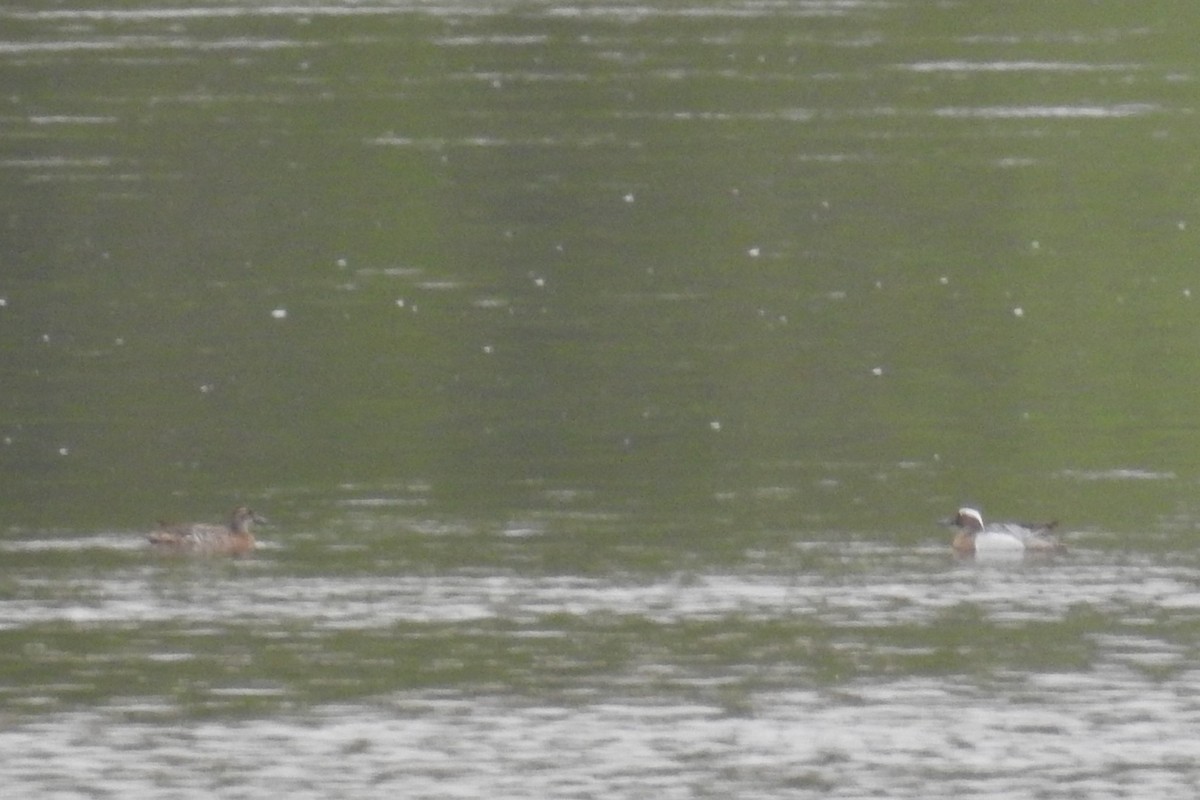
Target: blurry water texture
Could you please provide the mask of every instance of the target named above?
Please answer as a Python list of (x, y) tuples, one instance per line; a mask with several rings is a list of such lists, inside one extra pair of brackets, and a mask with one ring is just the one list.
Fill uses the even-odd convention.
[[(0, 7), (0, 770), (0, 785), (15, 796), (647, 798), (1185, 796), (1197, 790), (1200, 473), (1200, 298), (1195, 267), (1198, 78), (1191, 10), (1148, 4), (832, 1), (603, 2), (67, 3)], [(1052, 561), (990, 565), (954, 561), (937, 520), (969, 502), (992, 518), (1061, 518), (1072, 553)], [(142, 538), (160, 518), (218, 522), (243, 501), (275, 520), (251, 559), (154, 558)]]

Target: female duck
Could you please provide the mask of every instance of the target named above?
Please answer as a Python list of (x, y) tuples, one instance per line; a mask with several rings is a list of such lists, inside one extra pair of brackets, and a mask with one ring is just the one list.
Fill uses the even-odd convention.
[(982, 516), (978, 510), (965, 507), (944, 523), (957, 529), (952, 544), (954, 551), (962, 556), (997, 554), (1044, 553), (1065, 552), (1065, 545), (1050, 533), (1058, 522), (1039, 524), (995, 523), (985, 526)]
[(256, 514), (247, 506), (240, 506), (232, 512), (229, 523), (225, 526), (199, 523), (178, 525), (170, 525), (160, 522), (160, 527), (147, 537), (154, 548), (166, 552), (191, 553), (203, 555), (241, 555), (254, 551), (256, 544), (252, 531), (253, 524), (265, 524), (266, 520)]

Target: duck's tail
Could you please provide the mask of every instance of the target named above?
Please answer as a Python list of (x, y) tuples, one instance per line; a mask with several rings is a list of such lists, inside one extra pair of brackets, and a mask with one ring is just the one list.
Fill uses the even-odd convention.
[(182, 537), (178, 532), (165, 529), (161, 529), (152, 532), (146, 536), (148, 540), (152, 545), (170, 546), (179, 546), (182, 542)]

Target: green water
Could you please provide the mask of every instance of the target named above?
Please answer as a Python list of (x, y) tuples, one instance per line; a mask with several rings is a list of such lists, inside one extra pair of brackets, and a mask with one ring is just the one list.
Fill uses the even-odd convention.
[[(1120, 796), (1131, 784), (1173, 796), (1195, 788), (1194, 723), (1199, 447), (1194, 386), (1200, 383), (1200, 286), (1195, 269), (1197, 65), (1188, 10), (1148, 3), (813, 3), (421, 3), (76, 7), (27, 4), (0, 8), (0, 708), (1, 781), (29, 792), (275, 796), (646, 796), (1032, 796), (1064, 784), (1088, 796)], [(938, 520), (966, 502), (997, 518), (1061, 519), (1073, 553), (1055, 562), (993, 566), (954, 562)], [(217, 521), (242, 501), (273, 519), (252, 559), (195, 563), (151, 556), (141, 538), (160, 518)], [(258, 741), (287, 744), (249, 760)]]
[(335, 6), (282, 14), (226, 5), (191, 14), (10, 10), (10, 108), (4, 145), (3, 360), (3, 508), (10, 525), (49, 528), (139, 527), (161, 513), (220, 514), (233, 498), (288, 493), (311, 505), (342, 484), (427, 483), (448, 508), (528, 506), (528, 485), (603, 492), (607, 501), (661, 508), (705, 502), (715, 491), (808, 483), (819, 465), (853, 463), (863, 474), (921, 462), (930, 472), (894, 495), (854, 486), (820, 511), (829, 524), (868, 513), (867, 526), (912, 525), (964, 497), (1013, 513), (1059, 513), (1098, 527), (1138, 525), (1156, 510), (1048, 479), (1063, 471), (1142, 470), (1194, 477), (1197, 450), (1189, 388), (1196, 382), (1192, 170), (1188, 62), (1165, 21), (1138, 27), (1073, 11), (951, 8), (916, 3), (841, 11), (808, 4), (758, 11), (715, 5), (654, 14), (613, 6), (562, 14), (552, 6), (372, 10), (358, 15)]

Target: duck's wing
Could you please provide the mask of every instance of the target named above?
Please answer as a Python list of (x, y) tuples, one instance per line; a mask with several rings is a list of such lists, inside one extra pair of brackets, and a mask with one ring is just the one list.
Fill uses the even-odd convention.
[(224, 548), (233, 535), (229, 529), (223, 526), (202, 524), (196, 524), (188, 527), (186, 538), (191, 546), (201, 550), (214, 550)]
[(229, 534), (229, 530), (221, 526), (191, 523), (187, 524), (168, 524), (160, 522), (160, 527), (149, 535), (150, 541), (157, 544), (173, 545), (183, 547), (203, 547), (209, 545), (221, 537)]
[(188, 535), (186, 529), (180, 526), (170, 526), (160, 523), (160, 527), (154, 531), (148, 534), (147, 538), (152, 544), (168, 546), (183, 546), (187, 543)]
[(1039, 531), (1029, 537), (1026, 544), (1028, 549), (1044, 552), (1065, 552), (1067, 549), (1066, 545), (1057, 537), (1052, 535), (1045, 531)]
[(1066, 548), (1061, 539), (1051, 532), (1058, 526), (1057, 520), (1048, 523), (1026, 526), (1023, 538), (1027, 549), (1045, 552), (1064, 552)]

